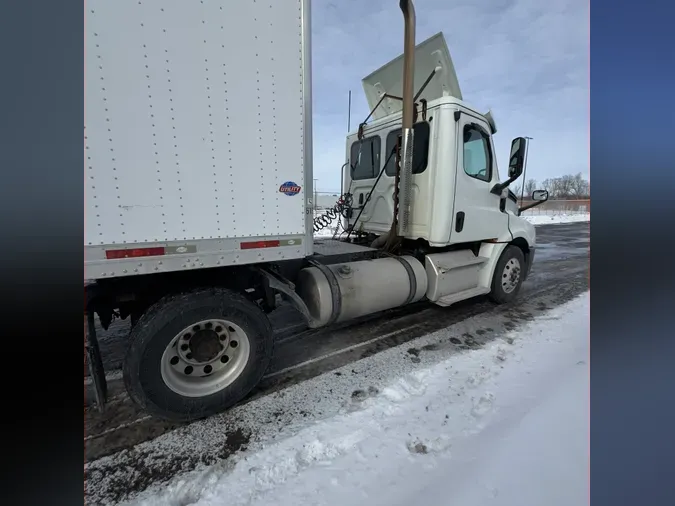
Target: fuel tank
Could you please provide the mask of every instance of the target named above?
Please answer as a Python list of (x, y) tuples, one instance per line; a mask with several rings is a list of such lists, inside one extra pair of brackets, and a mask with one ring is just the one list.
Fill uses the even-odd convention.
[(306, 305), (312, 318), (316, 321), (316, 326), (320, 327), (419, 301), (424, 297), (427, 289), (427, 279), (424, 266), (412, 256), (391, 257), (329, 265), (315, 264), (300, 271), (296, 284), (296, 291)]

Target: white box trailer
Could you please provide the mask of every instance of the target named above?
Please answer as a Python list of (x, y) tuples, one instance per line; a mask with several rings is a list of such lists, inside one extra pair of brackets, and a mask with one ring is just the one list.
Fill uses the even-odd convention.
[(306, 257), (312, 254), (312, 184), (311, 77), (309, 0), (204, 1), (94, 0), (87, 1), (85, 69), (85, 279), (95, 279)]
[[(96, 334), (95, 313), (105, 329), (115, 317), (131, 318), (130, 342), (123, 366), (125, 386), (131, 398), (151, 414), (180, 421), (206, 416), (237, 403), (255, 387), (270, 363), (275, 342), (269, 316), (283, 298), (303, 316), (308, 328), (319, 328), (422, 300), (445, 305), (486, 293), (499, 304), (514, 300), (530, 269), (535, 253), (535, 229), (523, 219), (508, 186), (524, 172), (526, 141), (522, 136), (512, 141), (507, 181), (500, 180), (492, 138), (497, 129), (490, 114), (482, 114), (463, 102), (450, 55), (442, 34), (415, 46), (415, 15), (412, 0), (399, 0), (405, 21), (404, 54), (363, 80), (374, 120), (347, 136), (345, 191), (336, 207), (316, 227), (340, 215), (347, 229), (346, 239), (313, 241), (310, 21), (309, 0), (175, 0), (89, 0), (86, 13), (85, 168), (85, 307), (88, 329), (87, 354), (99, 408), (105, 404), (106, 384)], [(530, 207), (547, 199), (547, 192), (539, 192)]]

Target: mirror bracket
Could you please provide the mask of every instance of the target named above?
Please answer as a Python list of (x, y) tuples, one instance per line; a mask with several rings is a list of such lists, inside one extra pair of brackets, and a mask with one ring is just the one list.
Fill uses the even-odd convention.
[(519, 178), (521, 174), (519, 173), (513, 176), (512, 176), (504, 182), (502, 183), (496, 183), (492, 188), (490, 192), (493, 194), (497, 195), (501, 195), (502, 191), (506, 188), (517, 179)]
[(516, 180), (519, 176), (514, 177), (508, 179), (508, 180), (502, 183), (496, 183), (489, 192), (496, 195), (501, 195), (504, 189), (508, 187), (512, 182)]

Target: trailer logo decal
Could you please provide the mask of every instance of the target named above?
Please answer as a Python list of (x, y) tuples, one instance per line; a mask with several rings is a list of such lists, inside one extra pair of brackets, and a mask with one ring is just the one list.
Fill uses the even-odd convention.
[(279, 188), (279, 192), (280, 192), (288, 196), (293, 196), (299, 194), (301, 191), (301, 187), (292, 181), (287, 181), (282, 184)]

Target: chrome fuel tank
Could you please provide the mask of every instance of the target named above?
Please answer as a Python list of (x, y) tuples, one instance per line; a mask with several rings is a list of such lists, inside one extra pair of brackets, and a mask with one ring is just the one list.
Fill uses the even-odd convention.
[(424, 297), (427, 289), (427, 279), (424, 266), (412, 256), (403, 256), (328, 265), (316, 264), (301, 271), (297, 279), (296, 290), (305, 303), (311, 315), (319, 327), (356, 318), (362, 316), (419, 301)]

